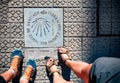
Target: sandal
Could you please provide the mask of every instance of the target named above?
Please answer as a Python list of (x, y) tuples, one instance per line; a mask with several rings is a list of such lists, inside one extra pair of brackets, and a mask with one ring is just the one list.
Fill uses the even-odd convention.
[(60, 73), (59, 72), (59, 70), (55, 64), (55, 60), (51, 58), (48, 58), (46, 62), (46, 66), (49, 72), (49, 75), (51, 75), (56, 72)]
[[(68, 60), (72, 60), (70, 54), (69, 55), (69, 50), (63, 46), (62, 46), (58, 48), (58, 53), (59, 53), (64, 63)], [(62, 57), (63, 55), (64, 57), (63, 59)]]

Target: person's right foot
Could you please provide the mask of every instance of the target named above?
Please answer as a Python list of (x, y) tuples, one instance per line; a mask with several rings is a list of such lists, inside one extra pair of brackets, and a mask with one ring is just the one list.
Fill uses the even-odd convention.
[(32, 81), (32, 76), (33, 76), (36, 69), (36, 64), (35, 60), (31, 59), (29, 59), (26, 64), (26, 67), (24, 72), (22, 76), (24, 78), (28, 80)]

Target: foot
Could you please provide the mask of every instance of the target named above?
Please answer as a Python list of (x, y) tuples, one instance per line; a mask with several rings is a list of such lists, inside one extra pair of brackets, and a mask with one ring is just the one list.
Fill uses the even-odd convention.
[(55, 62), (54, 59), (50, 58), (48, 58), (46, 62), (46, 66), (48, 70), (50, 75), (51, 75), (56, 72), (59, 73), (59, 71), (56, 65), (55, 66)]
[(21, 66), (20, 65), (23, 59), (22, 52), (21, 50), (17, 49), (12, 52), (10, 57), (11, 57), (10, 69), (13, 69), (15, 72), (16, 73), (21, 70)]
[(58, 52), (61, 54), (69, 54), (69, 50), (63, 46), (62, 46), (58, 48)]
[(64, 63), (68, 60), (71, 60), (71, 57), (70, 57), (68, 49), (64, 47), (59, 47), (58, 50), (59, 53), (61, 58), (62, 59)]
[(31, 59), (29, 59), (26, 64), (26, 67), (24, 72), (22, 76), (23, 78), (28, 80), (32, 81), (33, 78), (32, 77), (34, 74), (36, 70), (36, 64), (35, 60)]

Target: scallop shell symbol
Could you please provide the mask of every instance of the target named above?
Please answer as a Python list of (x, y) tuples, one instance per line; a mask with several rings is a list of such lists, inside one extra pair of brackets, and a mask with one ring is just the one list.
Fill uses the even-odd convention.
[(32, 27), (32, 33), (33, 33), (37, 36), (44, 37), (42, 36), (47, 36), (47, 33), (51, 31), (50, 30), (51, 26), (49, 21), (46, 20), (48, 19), (42, 18), (36, 18), (32, 23), (31, 29)]

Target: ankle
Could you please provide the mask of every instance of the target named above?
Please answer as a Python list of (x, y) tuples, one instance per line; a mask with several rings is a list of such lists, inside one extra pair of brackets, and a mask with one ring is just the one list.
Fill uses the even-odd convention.
[(70, 64), (71, 60), (69, 58), (68, 60), (64, 60), (66, 61), (64, 62), (66, 66), (70, 67)]
[(16, 75), (18, 73), (14, 70), (10, 68), (11, 69), (7, 70), (13, 74), (13, 78), (12, 76), (13, 79)]
[(20, 83), (27, 83), (28, 81), (28, 80), (22, 77), (20, 79)]
[(58, 72), (54, 72), (53, 75), (59, 75), (59, 73)]

